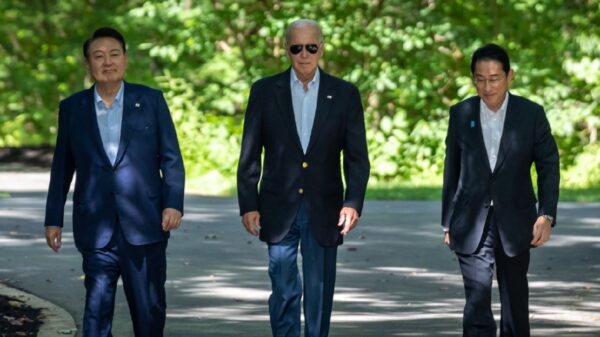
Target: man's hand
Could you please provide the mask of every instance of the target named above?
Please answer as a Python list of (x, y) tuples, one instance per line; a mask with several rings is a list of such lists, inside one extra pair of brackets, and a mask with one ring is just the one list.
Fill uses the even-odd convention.
[(340, 212), (338, 226), (339, 227), (343, 226), (343, 228), (340, 233), (345, 236), (352, 230), (356, 227), (359, 219), (358, 212), (354, 208), (348, 207), (343, 207)]
[(533, 238), (531, 244), (537, 247), (541, 246), (547, 242), (550, 238), (552, 230), (552, 224), (549, 220), (542, 216), (539, 216), (536, 221), (533, 227)]
[(450, 239), (449, 232), (445, 231), (447, 232), (444, 232), (444, 242), (448, 247), (450, 244)]
[(167, 232), (169, 231), (178, 229), (181, 224), (182, 214), (179, 210), (172, 208), (165, 208), (162, 213), (162, 227), (163, 231)]
[(60, 248), (62, 243), (61, 240), (62, 228), (57, 226), (46, 226), (45, 229), (45, 235), (48, 246), (55, 252), (57, 252)]
[(260, 215), (258, 211), (251, 211), (246, 213), (245, 213), (242, 218), (242, 223), (247, 231), (252, 235), (254, 236), (258, 236), (260, 228), (261, 228), (260, 219)]

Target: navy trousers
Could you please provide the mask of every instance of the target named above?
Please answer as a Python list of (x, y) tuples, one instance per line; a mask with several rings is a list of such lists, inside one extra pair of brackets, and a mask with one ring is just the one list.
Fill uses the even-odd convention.
[[(280, 243), (269, 245), (269, 274), (272, 285), (272, 293), (269, 299), (269, 310), (272, 332), (274, 337), (299, 337), (301, 330), (301, 298), (304, 297), (305, 337), (328, 337), (332, 309), (336, 270), (337, 247), (322, 247), (315, 239), (310, 228), (310, 222), (304, 203), (302, 201), (293, 225), (289, 232)], [(301, 248), (304, 286), (298, 269), (297, 258), (299, 244)]]
[(128, 243), (117, 226), (111, 240), (107, 246), (100, 249), (80, 250), (83, 257), (83, 269), (85, 276), (86, 299), (83, 323), (83, 337), (112, 337), (111, 331), (117, 281), (121, 277), (126, 297), (129, 305), (134, 331), (136, 337), (162, 337), (165, 322), (166, 304), (165, 296), (166, 266), (166, 253), (167, 241), (147, 245), (135, 246)]
[(497, 329), (491, 308), (491, 297), (492, 281), (495, 265), (501, 304), (501, 314), (500, 337), (530, 337), (528, 299), (528, 287), (527, 274), (530, 258), (529, 250), (514, 257), (508, 257), (504, 252), (493, 213), (493, 207), (489, 212), (481, 244), (473, 254), (457, 254), (459, 261), (464, 283), (466, 302), (464, 309), (463, 326), (463, 337), (496, 337)]

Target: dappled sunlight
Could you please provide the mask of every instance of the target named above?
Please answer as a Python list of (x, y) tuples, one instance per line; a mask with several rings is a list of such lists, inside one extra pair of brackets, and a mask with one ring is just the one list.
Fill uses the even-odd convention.
[(426, 278), (431, 280), (432, 282), (439, 283), (458, 285), (462, 286), (462, 276), (459, 274), (452, 273), (434, 272), (424, 268), (402, 267), (375, 267), (374, 270), (384, 271), (397, 273), (412, 277), (421, 278)]
[(592, 227), (588, 227), (591, 228), (600, 228), (600, 217), (584, 217), (577, 219), (577, 222), (586, 224), (595, 225)]
[(592, 289), (590, 288), (600, 289), (600, 284), (585, 282), (573, 282), (551, 281), (529, 281), (529, 289), (553, 290), (572, 290), (578, 288)]
[(580, 235), (563, 235), (559, 234), (557, 235), (553, 235), (550, 241), (545, 244), (545, 246), (550, 247), (566, 247), (578, 245), (594, 243), (595, 244), (600, 244), (600, 236)]
[(0, 236), (0, 245), (4, 247), (15, 246), (29, 246), (42, 243), (45, 244), (47, 239), (43, 238), (33, 238), (31, 239), (15, 238), (3, 236)]
[[(0, 233), (0, 246), (5, 247), (17, 247), (28, 246), (41, 245), (46, 246), (46, 240), (43, 234), (43, 228), (40, 224), (40, 231), (38, 235), (22, 234), (15, 232), (4, 233)], [(62, 234), (62, 240), (63, 246), (66, 244), (73, 243), (73, 236), (71, 232), (67, 232)]]
[(168, 310), (167, 317), (172, 318), (186, 318), (209, 319), (221, 320), (242, 321), (269, 321), (269, 317), (264, 305), (239, 304), (232, 306), (225, 306), (211, 307), (176, 309)]
[(426, 313), (420, 312), (418, 307), (414, 307), (412, 312), (410, 311), (401, 311), (382, 313), (361, 313), (339, 312), (335, 311), (332, 315), (332, 322), (374, 322), (397, 321), (420, 321), (434, 319), (460, 319), (462, 316), (462, 309), (453, 313), (448, 313), (436, 312)]
[[(339, 336), (385, 336), (442, 337), (459, 335), (464, 303), (464, 287), (456, 258), (442, 244), (438, 221), (439, 204), (435, 203), (411, 203), (384, 202), (376, 204), (367, 203), (373, 216), (366, 217), (338, 250), (337, 277), (332, 318), (332, 334)], [(266, 246), (243, 231), (234, 199), (187, 196), (183, 228), (173, 234), (168, 250), (167, 313), (172, 331), (183, 328), (179, 323), (196, 327), (210, 327), (215, 336), (234, 335), (253, 329), (266, 333), (251, 333), (247, 336), (269, 335), (268, 299), (271, 293), (268, 273), (268, 257)], [(555, 232), (551, 240), (543, 250), (536, 250), (530, 275), (530, 300), (532, 337), (600, 336), (600, 265), (595, 261), (594, 246), (600, 246), (600, 218), (594, 214), (598, 208), (578, 205), (567, 205), (571, 214)], [(70, 223), (70, 202), (66, 208), (62, 250), (56, 255), (46, 245), (42, 224), (45, 195), (24, 196), (0, 199), (0, 217), (5, 223), (0, 229), (0, 246), (5, 256), (1, 260), (0, 277), (16, 279), (16, 284), (43, 293), (49, 289), (48, 298), (58, 303), (65, 303), (63, 289), (76, 289), (83, 295), (82, 260), (73, 243), (73, 235)], [(131, 325), (128, 310), (123, 301), (116, 313), (117, 324)], [(500, 310), (497, 285), (495, 281), (493, 311), (498, 322)], [(80, 317), (83, 297), (70, 308)], [(172, 336), (187, 336), (186, 331)]]
[(228, 284), (223, 284), (221, 285), (212, 283), (210, 284), (204, 284), (193, 287), (193, 286), (180, 290), (190, 296), (203, 297), (226, 298), (230, 298), (238, 300), (257, 301), (266, 301), (266, 300), (270, 294), (270, 291), (248, 288), (238, 287)]
[[(593, 326), (600, 328), (600, 314), (597, 310), (591, 311), (578, 310), (571, 307), (566, 307), (554, 305), (549, 306), (547, 305), (534, 305), (530, 304), (530, 316), (536, 320), (544, 320), (556, 322), (559, 321), (567, 323), (570, 325)], [(597, 328), (596, 331), (600, 332)]]
[(0, 218), (7, 218), (14, 219), (14, 221), (20, 220), (37, 221), (41, 223), (43, 220), (44, 213), (39, 210), (31, 210), (29, 211), (21, 209), (2, 209), (0, 212)]

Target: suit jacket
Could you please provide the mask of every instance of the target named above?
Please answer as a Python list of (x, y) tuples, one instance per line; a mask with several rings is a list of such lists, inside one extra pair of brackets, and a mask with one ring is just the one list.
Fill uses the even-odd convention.
[[(359, 92), (354, 85), (320, 71), (320, 81), (315, 118), (308, 147), (304, 155), (296, 128), (290, 88), (290, 70), (260, 80), (252, 85), (245, 117), (244, 128), (238, 171), (238, 197), (241, 216), (250, 211), (259, 211), (261, 224), (260, 239), (269, 243), (280, 242), (291, 227), (302, 199), (306, 201), (311, 227), (318, 242), (324, 246), (335, 246), (342, 243), (341, 229), (337, 226), (340, 211), (343, 206), (353, 207), (361, 214), (370, 168), (366, 141), (363, 110)], [(342, 151), (346, 189), (344, 193), (340, 163), (340, 155)], [(261, 155), (264, 148), (264, 159), (261, 164)], [(260, 191), (258, 185), (260, 179)]]
[(110, 241), (117, 221), (127, 241), (135, 245), (142, 245), (166, 240), (169, 236), (161, 227), (162, 209), (173, 208), (183, 211), (184, 181), (184, 168), (175, 129), (165, 100), (161, 92), (142, 85), (125, 83), (121, 137), (115, 164), (111, 164), (104, 150), (96, 118), (93, 87), (75, 94), (60, 103), (58, 132), (47, 200), (45, 226), (62, 226), (65, 202), (74, 172), (76, 177), (73, 199), (73, 227), (75, 243), (79, 249), (101, 248)]
[[(510, 93), (496, 165), (492, 173), (489, 162), (480, 123), (480, 97), (472, 97), (450, 108), (450, 119), (446, 141), (446, 152), (443, 187), (442, 226), (449, 229), (451, 250), (467, 254), (473, 253), (481, 241), (489, 208), (492, 200), (501, 242), (507, 255), (514, 256), (529, 249), (532, 238), (533, 225), (539, 215), (547, 214), (556, 218), (556, 214), (559, 191), (559, 154), (549, 124), (542, 106)], [(531, 169), (532, 163), (536, 166), (539, 204), (536, 211), (536, 197), (532, 184)]]

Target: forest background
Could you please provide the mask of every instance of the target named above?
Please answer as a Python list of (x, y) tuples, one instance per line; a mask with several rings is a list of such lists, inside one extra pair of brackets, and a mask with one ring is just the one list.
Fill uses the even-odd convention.
[(405, 187), (427, 189), (437, 196), (441, 182), (449, 106), (475, 94), (469, 67), (472, 52), (484, 43), (495, 42), (507, 48), (515, 74), (511, 91), (544, 105), (560, 150), (561, 162), (561, 188), (572, 191), (600, 190), (600, 106), (600, 0), (411, 0), (323, 0), (291, 1), (265, 0), (174, 0), (152, 1), (126, 0), (2, 0), (0, 4), (0, 147), (52, 146), (56, 140), (58, 101), (91, 85), (81, 50), (83, 41), (99, 26), (113, 26), (123, 33), (127, 41), (129, 65), (125, 80), (149, 85), (163, 90), (176, 125), (186, 168), (189, 189), (204, 194), (233, 194), (244, 113), (250, 86), (257, 79), (285, 70), (289, 65), (283, 45), (283, 34), (288, 23), (297, 18), (313, 18), (322, 25), (325, 37), (325, 54), (321, 65), (326, 71), (356, 84), (362, 94), (372, 169), (370, 189), (375, 196), (392, 197)]

